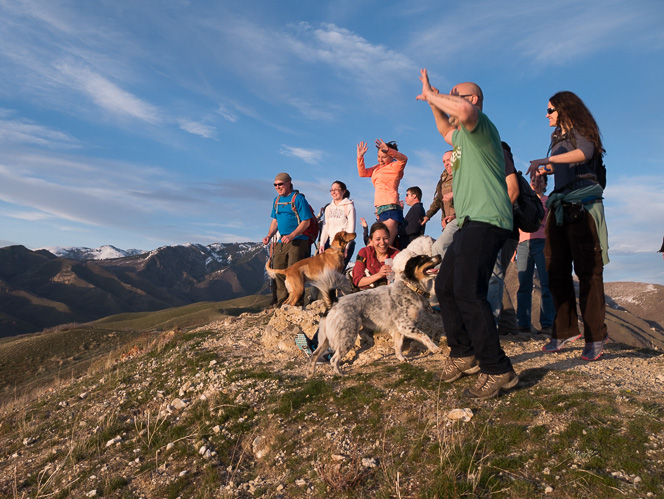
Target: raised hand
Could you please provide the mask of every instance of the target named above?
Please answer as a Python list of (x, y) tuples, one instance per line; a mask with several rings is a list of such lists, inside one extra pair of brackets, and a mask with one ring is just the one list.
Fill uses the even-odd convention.
[(547, 175), (553, 173), (553, 167), (549, 162), (549, 158), (543, 158), (539, 159), (530, 161), (530, 165), (526, 173), (527, 175), (531, 175), (535, 174), (540, 175)]
[(368, 148), (367, 144), (363, 141), (358, 144), (357, 145), (357, 156), (359, 157), (363, 157), (366, 152), (367, 152)]
[(423, 84), (422, 89), (422, 93), (416, 97), (416, 100), (428, 101), (427, 100), (426, 94), (433, 92), (433, 90), (430, 84), (428, 74), (426, 68), (422, 69), (421, 70), (420, 80)]
[(376, 139), (375, 143), (377, 148), (382, 151), (385, 152), (388, 150), (388, 146), (385, 144), (383, 140), (379, 138), (380, 139)]

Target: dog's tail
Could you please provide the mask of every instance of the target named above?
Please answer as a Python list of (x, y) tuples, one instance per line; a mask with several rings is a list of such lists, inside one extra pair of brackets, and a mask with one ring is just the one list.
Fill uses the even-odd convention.
[(334, 269), (325, 269), (321, 275), (316, 279), (312, 281), (313, 285), (320, 290), (324, 302), (327, 310), (330, 310), (337, 300), (337, 296), (336, 291), (338, 290), (346, 294), (351, 292), (350, 284), (347, 277), (343, 274)]
[(270, 268), (270, 265), (271, 261), (269, 258), (266, 262), (265, 268), (267, 273), (271, 279), (275, 279), (277, 274), (285, 274), (284, 270), (274, 269)]

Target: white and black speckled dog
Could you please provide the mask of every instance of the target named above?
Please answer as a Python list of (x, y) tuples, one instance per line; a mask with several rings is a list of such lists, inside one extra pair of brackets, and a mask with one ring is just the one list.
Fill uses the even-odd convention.
[[(427, 335), (416, 327), (416, 322), (419, 315), (428, 304), (427, 282), (435, 275), (435, 268), (440, 262), (440, 256), (415, 255), (409, 259), (393, 284), (366, 290), (341, 297), (320, 322), (318, 333), (318, 347), (311, 357), (309, 376), (313, 376), (318, 358), (330, 347), (335, 353), (330, 360), (336, 374), (341, 375), (339, 363), (353, 346), (361, 326), (370, 330), (390, 331), (393, 335), (395, 355), (401, 361), (405, 361), (402, 351), (404, 337), (419, 341), (435, 354), (441, 350)], [(325, 294), (330, 290), (324, 279), (315, 283)]]

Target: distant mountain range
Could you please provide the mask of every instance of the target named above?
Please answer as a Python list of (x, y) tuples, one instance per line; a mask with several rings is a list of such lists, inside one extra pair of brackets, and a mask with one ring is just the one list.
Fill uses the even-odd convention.
[(40, 331), (45, 328), (72, 322), (86, 322), (118, 313), (152, 311), (204, 301), (220, 301), (268, 291), (269, 286), (264, 269), (267, 253), (261, 243), (221, 243), (207, 246), (195, 244), (167, 246), (148, 252), (133, 250), (123, 251), (108, 245), (97, 249), (81, 248), (57, 248), (30, 250), (22, 246), (11, 246), (0, 248), (0, 337)]
[(105, 260), (139, 255), (146, 252), (138, 249), (123, 250), (110, 245), (105, 245), (98, 248), (76, 247), (51, 247), (39, 248), (49, 252), (56, 256), (80, 261), (91, 260)]

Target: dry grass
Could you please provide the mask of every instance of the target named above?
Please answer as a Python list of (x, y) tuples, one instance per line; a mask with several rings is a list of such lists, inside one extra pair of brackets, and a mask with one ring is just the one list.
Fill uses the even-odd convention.
[[(418, 354), (410, 364), (397, 364), (392, 354), (355, 368), (345, 377), (326, 376), (324, 368), (318, 379), (306, 380), (303, 357), (266, 356), (257, 348), (265, 315), (255, 315), (212, 330), (151, 333), (100, 356), (86, 374), (75, 378), (61, 376), (57, 384), (33, 399), (17, 397), (0, 409), (0, 497), (83, 497), (93, 488), (106, 497), (304, 497), (538, 497), (551, 485), (556, 497), (611, 497), (664, 495), (664, 406), (632, 393), (589, 389), (586, 375), (570, 372), (524, 371), (519, 388), (494, 400), (469, 405), (458, 395), (474, 380), (465, 377), (452, 385), (437, 383), (432, 374), (441, 359), (426, 353)], [(447, 419), (449, 409), (470, 406), (474, 417), (466, 423)], [(174, 409), (171, 405), (176, 397), (185, 401), (185, 409)], [(107, 448), (107, 442), (119, 435), (122, 439)], [(260, 446), (266, 455), (255, 455)]]

